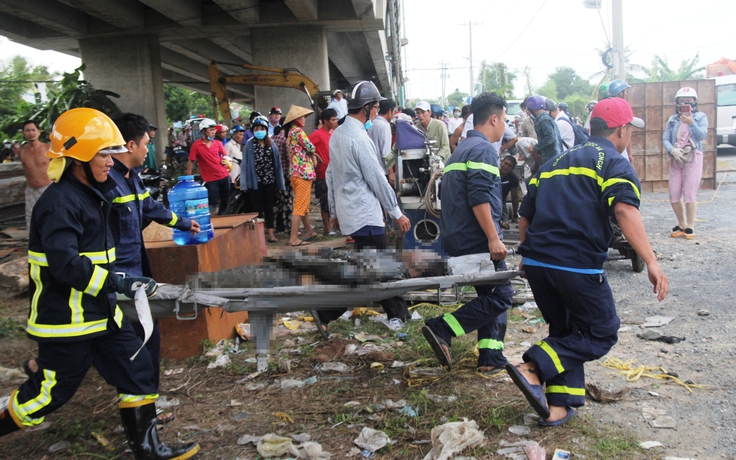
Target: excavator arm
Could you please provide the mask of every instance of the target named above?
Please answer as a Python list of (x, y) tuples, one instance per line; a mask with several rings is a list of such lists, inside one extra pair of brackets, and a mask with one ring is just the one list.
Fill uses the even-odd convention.
[(217, 63), (213, 60), (208, 67), (211, 89), (215, 102), (215, 115), (218, 108), (223, 119), (230, 120), (231, 116), (229, 105), (229, 99), (227, 95), (227, 84), (236, 84), (291, 88), (303, 91), (307, 96), (313, 109), (317, 112), (315, 100), (320, 92), (319, 85), (295, 69), (281, 69), (255, 66), (242, 63), (243, 68), (267, 73), (258, 73), (250, 75), (223, 76), (217, 68)]

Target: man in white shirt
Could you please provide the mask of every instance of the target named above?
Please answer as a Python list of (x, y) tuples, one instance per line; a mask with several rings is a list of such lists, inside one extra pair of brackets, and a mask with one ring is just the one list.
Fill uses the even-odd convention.
[(382, 169), (384, 175), (388, 176), (388, 171), (385, 159), (391, 152), (392, 142), (391, 121), (394, 115), (396, 106), (396, 102), (390, 99), (379, 102), (379, 107), (378, 114), (374, 119), (371, 127), (368, 131), (368, 135), (373, 142), (376, 148), (377, 160)]
[(448, 133), (454, 133), (458, 126), (464, 123), (464, 119), (460, 117), (461, 113), (461, 109), (459, 107), (455, 107), (453, 111), (453, 117), (448, 120)]
[(333, 92), (333, 101), (329, 104), (327, 108), (334, 109), (337, 113), (338, 119), (344, 118), (348, 113), (348, 108), (347, 101), (344, 96), (341, 90), (338, 89)]
[(550, 99), (546, 99), (546, 109), (557, 124), (563, 144), (565, 149), (571, 149), (575, 144), (575, 135), (571, 120), (559, 109), (557, 103)]

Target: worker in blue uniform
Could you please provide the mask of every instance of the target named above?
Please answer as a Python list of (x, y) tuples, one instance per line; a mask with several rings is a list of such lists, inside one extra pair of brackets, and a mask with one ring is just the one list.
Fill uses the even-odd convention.
[(620, 154), (630, 141), (633, 127), (644, 128), (644, 121), (634, 117), (631, 106), (622, 98), (600, 100), (591, 113), (591, 136), (589, 141), (571, 149), (543, 165), (530, 182), (520, 210), (520, 253), (523, 257), (522, 265), (538, 306), (549, 327), (549, 336), (527, 350), (523, 356), (524, 364), (518, 367), (509, 364), (505, 367), (514, 382), (540, 416), (540, 426), (555, 426), (567, 422), (585, 402), (584, 363), (603, 357), (616, 342), (620, 323), (616, 313), (614, 300), (603, 268), (612, 234), (610, 219), (615, 218), (627, 240), (646, 263), (649, 279), (660, 302), (668, 294), (668, 280), (661, 268), (649, 243), (638, 208), (640, 203), (640, 184), (632, 165)]
[(150, 355), (145, 347), (135, 354), (142, 344), (116, 302), (118, 292), (132, 298), (138, 289), (144, 289), (148, 296), (155, 294), (156, 284), (150, 277), (122, 277), (115, 273), (116, 248), (109, 223), (111, 206), (103, 194), (114, 186), (108, 175), (113, 163), (111, 155), (127, 152), (122, 135), (110, 118), (95, 109), (79, 108), (63, 113), (54, 124), (51, 135), (49, 176), (54, 182), (34, 206), (29, 235), (30, 310), (27, 331), (30, 338), (38, 342), (37, 371), (8, 398), (7, 407), (0, 407), (0, 436), (42, 423), (45, 416), (59, 408), (73, 396), (91, 365), (106, 381), (117, 388), (120, 398), (119, 408), (125, 433), (136, 459), (186, 459), (198, 452), (198, 445), (168, 446), (159, 441), (156, 429), (155, 401), (158, 397)]
[[(448, 160), (443, 173), (441, 188), (442, 213), (441, 228), (443, 249), (452, 257), (483, 253), (489, 253), (496, 270), (506, 270), (505, 259), (507, 250), (502, 241), (500, 222), (502, 211), (501, 182), (499, 172), (499, 155), (491, 144), (501, 140), (505, 130), (505, 120), (506, 100), (494, 93), (483, 93), (471, 102), (475, 128), (469, 131), (465, 140), (459, 144)], [(481, 373), (502, 370), (507, 361), (503, 354), (503, 343), (506, 327), (506, 312), (511, 306), (513, 291), (509, 281), (496, 286), (476, 286), (477, 298), (453, 312), (426, 321), (422, 332), (441, 364), (450, 370), (452, 363), (450, 349), (451, 339), (477, 330), (479, 353), (477, 368)]]

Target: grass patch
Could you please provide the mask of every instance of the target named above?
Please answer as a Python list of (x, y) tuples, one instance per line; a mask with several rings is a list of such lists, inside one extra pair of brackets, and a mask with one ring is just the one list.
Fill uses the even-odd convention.
[(12, 318), (8, 317), (6, 318), (0, 318), (0, 337), (18, 335), (22, 329), (21, 325)]

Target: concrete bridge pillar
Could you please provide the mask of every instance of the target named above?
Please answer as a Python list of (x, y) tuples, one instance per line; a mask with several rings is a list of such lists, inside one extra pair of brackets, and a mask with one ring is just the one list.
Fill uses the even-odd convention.
[[(258, 28), (253, 30), (251, 34), (254, 65), (267, 67), (282, 68), (296, 68), (317, 83), (322, 91), (329, 90), (329, 73), (327, 35), (324, 27), (318, 26), (303, 26), (296, 25), (270, 28)], [(305, 94), (295, 89), (259, 86), (255, 86), (255, 109), (266, 115), (272, 106), (279, 106), (285, 117), (292, 104), (309, 108), (309, 100)], [(314, 121), (310, 116), (305, 127), (310, 132)]]
[(167, 130), (159, 39), (150, 35), (136, 35), (83, 39), (79, 40), (81, 58), (86, 67), (83, 77), (96, 88), (112, 91), (120, 95), (120, 98), (112, 98), (122, 112), (130, 112), (142, 115), (151, 123), (158, 127), (156, 138), (156, 147), (157, 165), (162, 165), (165, 158), (164, 151), (167, 141)]

